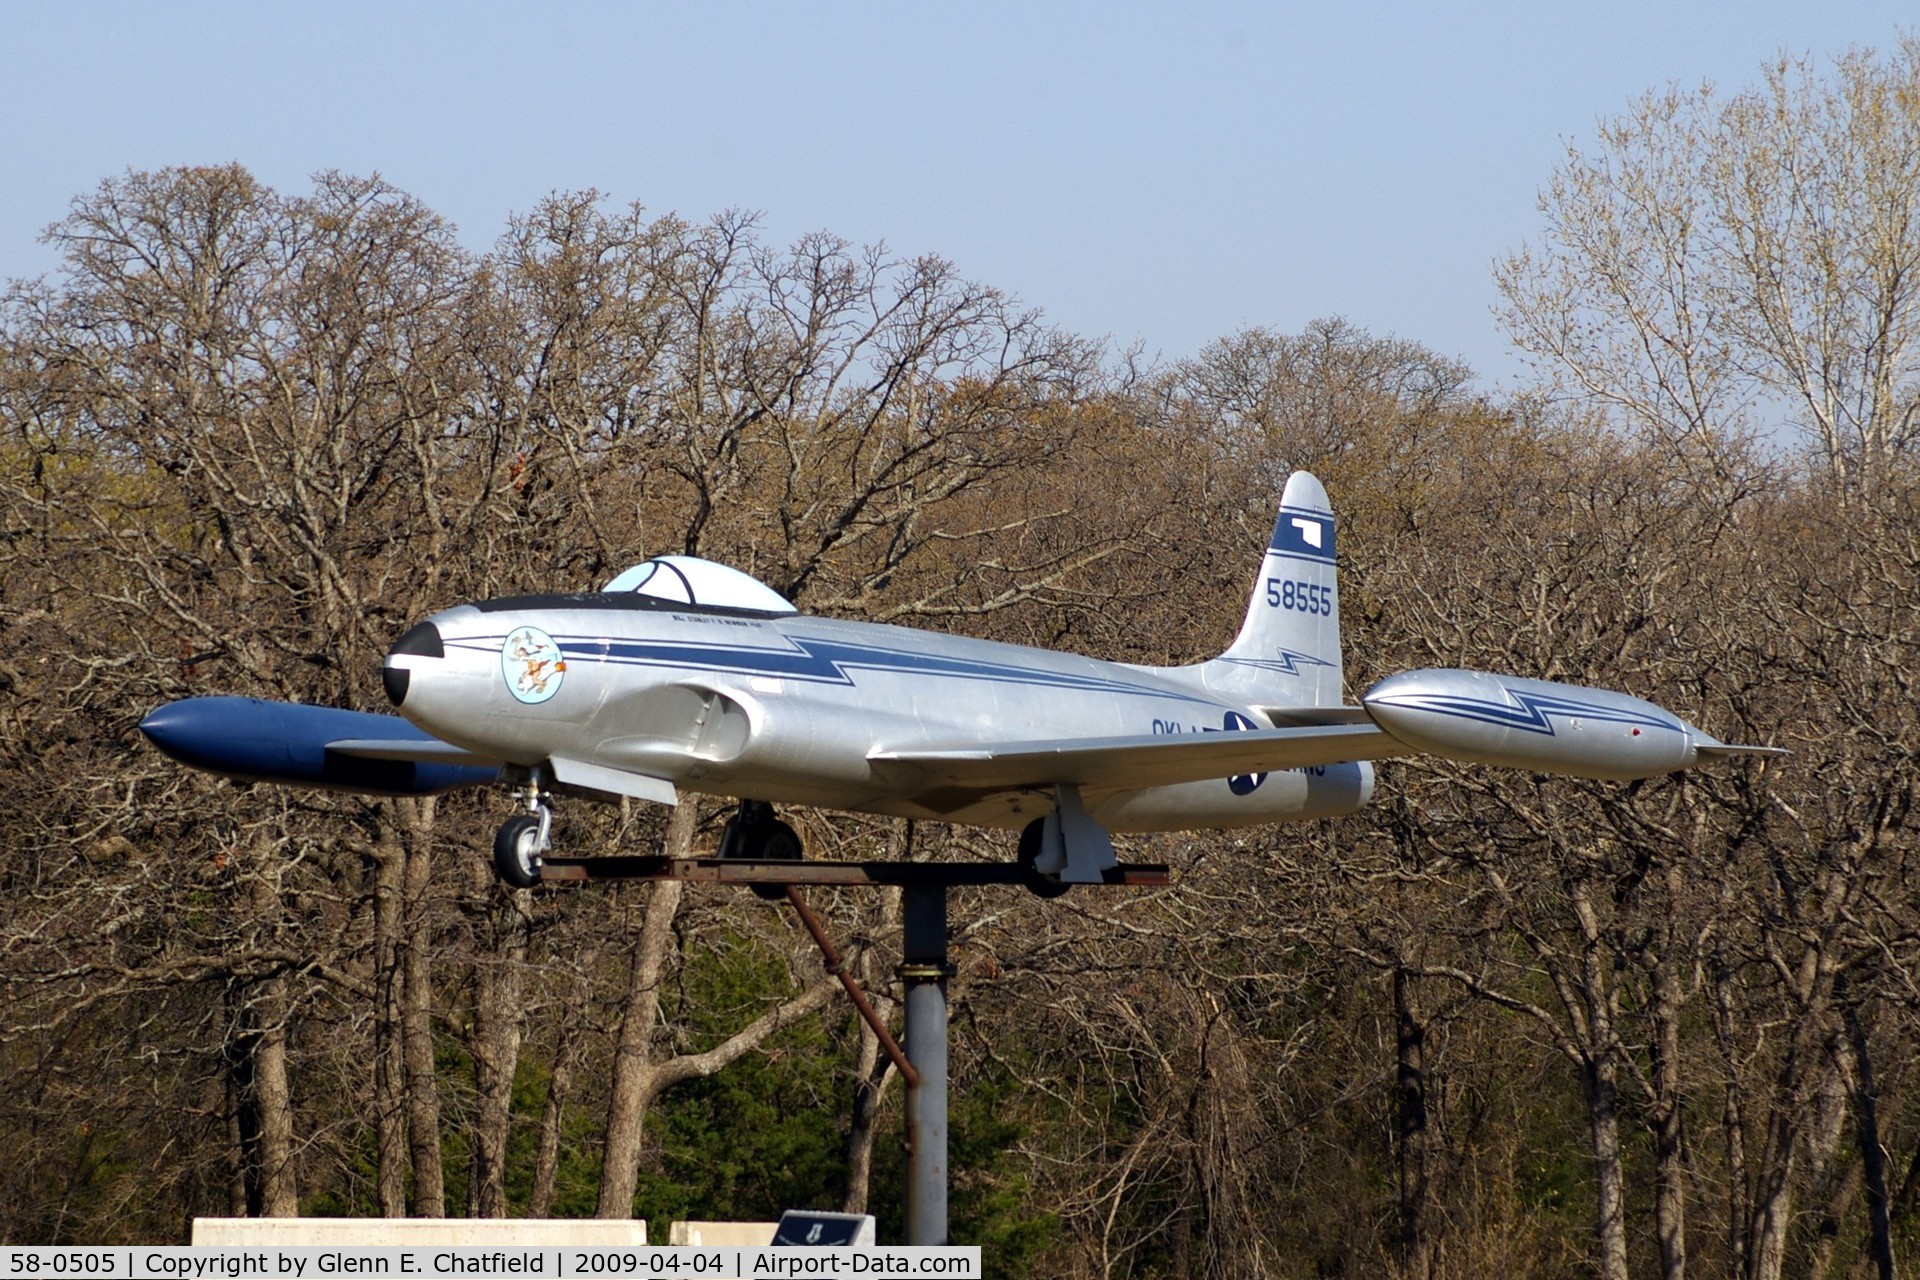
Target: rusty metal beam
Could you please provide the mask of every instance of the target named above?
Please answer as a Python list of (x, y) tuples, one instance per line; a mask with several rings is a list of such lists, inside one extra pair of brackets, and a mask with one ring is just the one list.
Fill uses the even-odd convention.
[(862, 1017), (875, 1033), (881, 1046), (909, 1086), (916, 1088), (920, 1085), (920, 1076), (857, 981), (846, 971), (843, 960), (797, 885), (787, 884), (786, 889), (787, 899), (821, 951), (826, 963), (827, 972), (838, 978)]
[[(926, 887), (1024, 883), (1025, 872), (1015, 863), (806, 862), (616, 855), (581, 858), (545, 858), (541, 870), (542, 881), (677, 880), (712, 883), (794, 885)], [(1108, 872), (1107, 886), (1162, 887), (1172, 883), (1168, 867), (1162, 864), (1123, 864)]]

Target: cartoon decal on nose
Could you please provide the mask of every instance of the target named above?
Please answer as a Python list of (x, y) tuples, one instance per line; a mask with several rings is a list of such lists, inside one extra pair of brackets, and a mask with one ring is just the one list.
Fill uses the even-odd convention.
[[(1236, 795), (1243, 796), (1252, 794), (1267, 779), (1267, 773), (1232, 776), (1228, 780), (1229, 789)], [(1258, 729), (1258, 725), (1250, 718), (1238, 712), (1229, 710), (1225, 714), (1223, 729), (1228, 732)]]
[(502, 672), (509, 691), (522, 703), (535, 704), (544, 702), (554, 696), (560, 688), (566, 668), (559, 646), (546, 632), (532, 626), (522, 626), (509, 633), (503, 645), (501, 656)]

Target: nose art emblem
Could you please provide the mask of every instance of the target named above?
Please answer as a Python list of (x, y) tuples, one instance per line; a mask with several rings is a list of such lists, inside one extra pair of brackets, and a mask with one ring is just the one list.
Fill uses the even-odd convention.
[(509, 633), (503, 646), (501, 660), (503, 675), (509, 691), (521, 702), (532, 704), (544, 702), (554, 696), (561, 686), (566, 666), (558, 645), (546, 632), (532, 626), (522, 626)]

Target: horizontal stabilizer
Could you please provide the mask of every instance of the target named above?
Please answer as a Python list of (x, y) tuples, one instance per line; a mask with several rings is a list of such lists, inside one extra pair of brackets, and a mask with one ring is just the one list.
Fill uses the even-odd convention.
[(994, 789), (1071, 784), (1087, 788), (1134, 789), (1412, 754), (1411, 750), (1371, 724), (1292, 727), (1249, 731), (1012, 742), (958, 747), (875, 752), (868, 758), (876, 773), (904, 784)]

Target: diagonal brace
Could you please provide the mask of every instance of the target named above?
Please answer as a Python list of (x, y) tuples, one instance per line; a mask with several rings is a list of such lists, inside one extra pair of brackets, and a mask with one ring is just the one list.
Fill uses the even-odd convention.
[(821, 922), (808, 903), (798, 886), (790, 884), (785, 886), (787, 899), (823, 954), (828, 972), (839, 979), (859, 1013), (875, 1033), (882, 1047), (909, 1087), (919, 1087), (919, 1075), (859, 984), (846, 969), (842, 958), (827, 935)]

